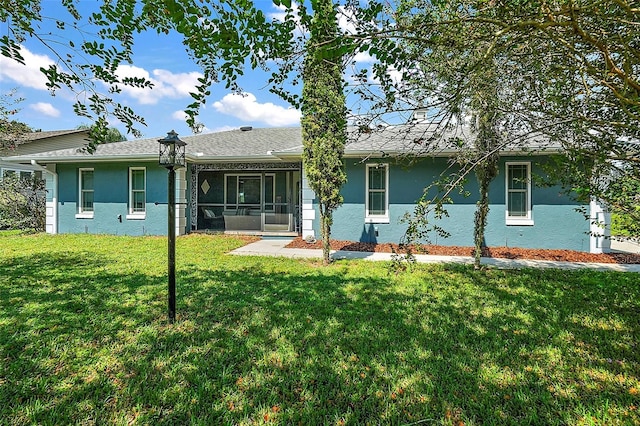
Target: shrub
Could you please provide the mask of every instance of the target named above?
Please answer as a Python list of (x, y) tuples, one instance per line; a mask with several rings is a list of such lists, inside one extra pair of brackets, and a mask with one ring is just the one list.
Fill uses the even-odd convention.
[(33, 231), (44, 231), (45, 227), (45, 207), (46, 203), (45, 188), (45, 184), (43, 180), (35, 176), (27, 178), (21, 177), (17, 175), (6, 175), (0, 181), (0, 229), (13, 229)]
[(611, 234), (614, 236), (636, 238), (640, 238), (640, 206), (635, 215), (622, 213), (612, 213)]

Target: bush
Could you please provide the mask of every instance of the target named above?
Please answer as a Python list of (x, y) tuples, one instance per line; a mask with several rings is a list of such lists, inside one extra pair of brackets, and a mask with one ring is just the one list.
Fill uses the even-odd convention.
[(3, 177), (0, 181), (0, 229), (10, 229), (34, 231), (45, 231), (45, 207), (46, 203), (45, 188), (45, 181), (34, 176), (27, 178), (21, 178), (16, 175), (9, 175)]
[(640, 238), (640, 208), (637, 208), (637, 214), (613, 213), (611, 221), (611, 234), (615, 236), (633, 238)]

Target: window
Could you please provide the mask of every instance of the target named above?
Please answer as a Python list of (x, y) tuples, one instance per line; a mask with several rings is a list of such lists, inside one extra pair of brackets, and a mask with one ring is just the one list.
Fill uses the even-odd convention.
[(144, 218), (146, 211), (146, 169), (142, 167), (133, 167), (129, 169), (129, 213), (126, 219)]
[(531, 198), (531, 164), (528, 162), (506, 162), (506, 225), (533, 225)]
[(34, 177), (39, 180), (42, 180), (42, 171), (34, 171), (14, 169), (8, 169), (0, 169), (2, 172), (0, 175), (2, 177), (8, 177), (19, 176), (19, 180), (30, 180)]
[(388, 164), (366, 164), (366, 185), (367, 191), (365, 203), (365, 223), (389, 223), (388, 193)]
[(245, 205), (260, 205), (261, 201), (261, 176), (254, 177), (252, 176), (238, 176), (238, 204)]
[(248, 175), (225, 174), (225, 201), (224, 208), (231, 210), (241, 208), (246, 208), (258, 210), (264, 207), (264, 210), (273, 211), (274, 207), (275, 187), (275, 174), (271, 173), (262, 175)]
[(78, 215), (75, 217), (84, 218), (92, 218), (94, 211), (94, 170), (82, 168), (83, 169), (79, 169), (79, 196)]

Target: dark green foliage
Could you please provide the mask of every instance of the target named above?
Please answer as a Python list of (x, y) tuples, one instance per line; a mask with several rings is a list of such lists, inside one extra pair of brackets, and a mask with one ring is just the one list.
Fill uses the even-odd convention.
[(489, 188), (492, 181), (498, 174), (499, 170), (498, 166), (500, 149), (504, 146), (504, 142), (500, 135), (499, 127), (503, 125), (505, 120), (500, 112), (499, 96), (501, 83), (496, 74), (496, 68), (488, 61), (487, 68), (477, 72), (473, 77), (475, 88), (471, 94), (472, 101), (471, 105), (476, 116), (476, 126), (477, 136), (475, 142), (474, 169), (479, 185), (479, 198), (474, 218), (474, 265), (476, 269), (480, 268), (482, 250), (486, 245), (484, 239), (490, 202), (489, 197)]
[[(20, 63), (24, 62), (19, 47), (24, 40), (34, 38), (42, 43), (61, 59), (57, 65), (41, 69), (47, 79), (47, 86), (52, 93), (64, 88), (83, 95), (74, 105), (74, 111), (78, 116), (87, 118), (93, 123), (92, 132), (94, 138), (90, 150), (98, 143), (106, 142), (109, 118), (116, 117), (136, 138), (141, 135), (139, 127), (145, 125), (144, 117), (137, 115), (133, 109), (116, 101), (114, 94), (121, 92), (123, 86), (140, 87), (152, 87), (151, 81), (139, 78), (119, 78), (116, 73), (117, 66), (130, 62), (134, 51), (134, 39), (137, 34), (146, 31), (155, 31), (161, 34), (176, 32), (182, 35), (186, 50), (201, 68), (204, 75), (192, 96), (195, 101), (184, 109), (188, 116), (188, 123), (195, 131), (200, 125), (194, 121), (199, 108), (207, 99), (210, 84), (222, 82), (231, 90), (238, 91), (237, 78), (244, 73), (245, 66), (266, 68), (266, 61), (283, 58), (289, 54), (293, 43), (291, 35), (295, 25), (292, 13), (286, 23), (269, 22), (262, 11), (258, 10), (250, 0), (229, 0), (222, 2), (203, 2), (192, 0), (146, 0), (139, 2), (120, 0), (101, 2), (99, 10), (87, 16), (81, 16), (73, 1), (64, 1), (68, 14), (56, 20), (60, 32), (52, 43), (49, 34), (41, 33), (41, 22), (49, 18), (42, 15), (41, 0), (18, 0), (4, 3), (0, 11), (0, 21), (7, 23), (9, 31), (0, 38), (0, 53)], [(85, 41), (77, 46), (65, 32), (75, 32)], [(101, 82), (109, 88), (102, 91)]]
[(302, 105), (303, 165), (310, 188), (314, 190), (319, 207), (324, 258), (325, 263), (329, 263), (329, 243), (333, 212), (343, 201), (340, 190), (346, 179), (342, 158), (346, 137), (346, 111), (342, 77), (343, 65), (343, 54), (333, 44), (338, 30), (335, 7), (331, 0), (314, 1), (314, 16), (311, 26), (311, 34), (304, 63)]
[(90, 125), (85, 124), (78, 126), (78, 129), (90, 130), (89, 137), (94, 143), (94, 145), (98, 141), (102, 141), (102, 143), (108, 143), (126, 141), (126, 137), (117, 129), (113, 127), (105, 127), (102, 125)]
[(45, 185), (44, 181), (34, 175), (28, 178), (21, 177), (17, 174), (12, 173), (6, 175), (0, 179), (0, 229), (9, 229), (43, 232), (45, 228)]
[(477, 149), (481, 156), (475, 166), (475, 172), (479, 185), (479, 198), (476, 211), (474, 217), (474, 265), (476, 269), (480, 269), (480, 263), (482, 252), (482, 248), (486, 246), (484, 239), (486, 225), (490, 202), (489, 197), (489, 188), (492, 181), (498, 174), (498, 167), (499, 157), (498, 150), (500, 145), (499, 140), (496, 136), (494, 128), (496, 123), (492, 122), (492, 118), (486, 114), (481, 114), (480, 128), (477, 143)]
[(565, 192), (573, 196), (583, 203), (589, 203), (592, 198), (603, 202), (612, 214), (611, 235), (640, 238), (640, 169), (634, 161), (609, 161), (596, 152), (589, 150), (590, 145), (586, 144), (584, 148), (574, 149), (563, 155), (552, 156), (551, 161), (542, 165), (547, 177), (538, 183), (545, 185), (552, 185), (558, 182), (563, 186)]
[[(376, 38), (399, 40), (409, 47), (380, 66), (383, 71), (391, 64), (398, 70), (408, 70), (401, 84), (382, 79), (384, 95), (373, 105), (379, 112), (424, 107), (431, 111), (434, 121), (448, 124), (447, 115), (463, 112), (470, 93), (482, 81), (469, 78), (490, 66), (496, 66), (500, 90), (498, 109), (506, 120), (500, 127), (504, 133), (522, 135), (533, 133), (566, 151), (568, 161), (555, 168), (555, 175), (582, 201), (588, 202), (592, 197), (602, 200), (615, 211), (623, 200), (608, 189), (608, 182), (624, 175), (637, 174), (640, 151), (637, 142), (640, 138), (640, 54), (637, 29), (640, 22), (640, 10), (633, 1), (581, 1), (513, 2), (401, 0), (397, 9), (387, 17), (389, 25), (379, 24), (380, 30), (372, 36), (372, 45), (377, 43)], [(446, 77), (444, 85), (429, 72)], [(635, 208), (633, 203), (622, 209), (629, 211)], [(512, 140), (511, 145), (527, 146)]]
[(16, 93), (15, 89), (6, 93), (0, 94), (0, 157), (8, 151), (12, 150), (21, 143), (27, 133), (33, 132), (27, 124), (10, 119), (18, 110), (17, 105), (24, 100), (20, 98), (15, 98)]
[(612, 223), (612, 235), (617, 236), (631, 237), (637, 240), (640, 239), (640, 176), (628, 174), (619, 177), (609, 184), (605, 192), (605, 196), (609, 203), (613, 214)]

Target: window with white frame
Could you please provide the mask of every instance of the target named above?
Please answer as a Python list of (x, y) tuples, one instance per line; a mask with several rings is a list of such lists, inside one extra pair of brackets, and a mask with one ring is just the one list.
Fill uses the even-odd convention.
[(144, 216), (146, 212), (146, 168), (142, 167), (131, 167), (129, 170), (129, 213), (128, 218), (135, 217)]
[(388, 180), (389, 182), (388, 164), (383, 163), (377, 164), (366, 164), (366, 188), (365, 211), (365, 223), (389, 223)]
[(506, 162), (506, 225), (533, 225), (531, 195), (531, 162)]
[(28, 170), (12, 169), (2, 168), (1, 170), (0, 176), (14, 176), (18, 173), (21, 180), (29, 180), (33, 177), (42, 180), (42, 171), (32, 171)]
[(79, 194), (78, 213), (80, 217), (93, 217), (94, 209), (94, 169), (82, 168), (79, 171)]

